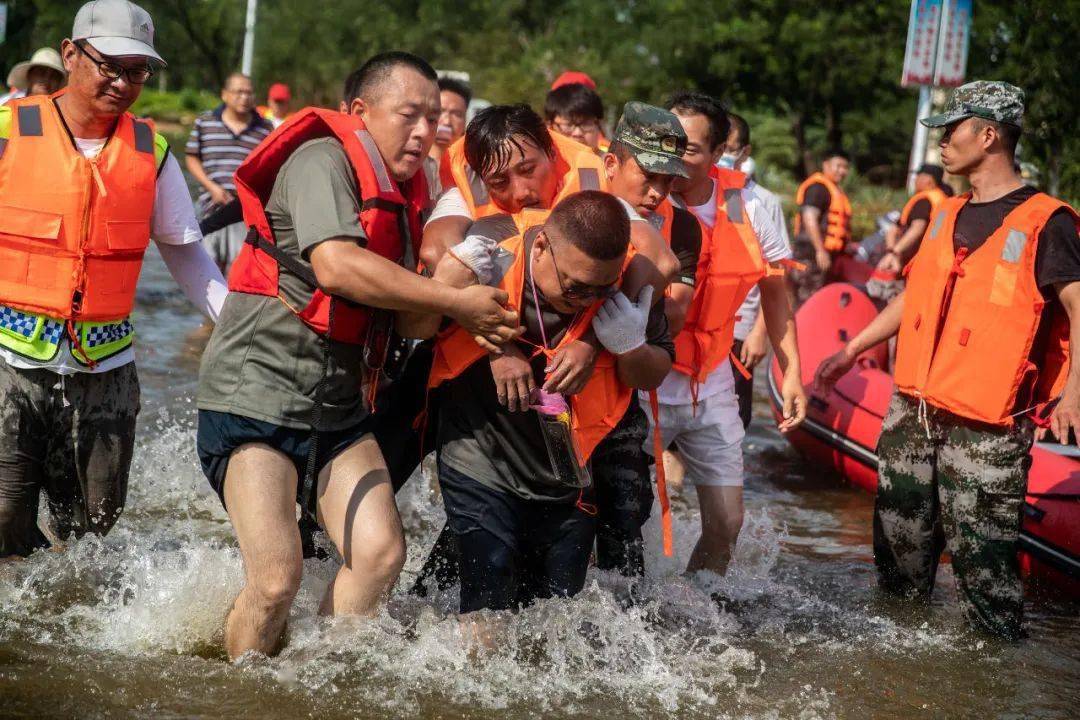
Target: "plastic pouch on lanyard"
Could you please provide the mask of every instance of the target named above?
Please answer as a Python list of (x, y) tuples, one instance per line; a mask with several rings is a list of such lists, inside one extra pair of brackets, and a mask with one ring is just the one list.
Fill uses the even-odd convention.
[(535, 389), (531, 398), (530, 408), (536, 411), (551, 466), (557, 480), (560, 484), (572, 487), (585, 488), (592, 486), (591, 473), (587, 467), (579, 464), (578, 460), (580, 456), (571, 427), (571, 411), (563, 395)]

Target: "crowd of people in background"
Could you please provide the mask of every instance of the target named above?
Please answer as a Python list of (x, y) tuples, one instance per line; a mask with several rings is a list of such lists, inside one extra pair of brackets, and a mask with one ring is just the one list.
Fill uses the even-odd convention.
[[(186, 296), (215, 324), (198, 373), (198, 461), (231, 520), (243, 559), (245, 583), (225, 622), (229, 657), (279, 650), (314, 532), (324, 532), (342, 563), (319, 608), (323, 614), (373, 614), (402, 571), (406, 543), (394, 496), (431, 451), (447, 522), (411, 592), (460, 585), (460, 612), (519, 609), (541, 598), (572, 596), (582, 589), (590, 563), (627, 577), (632, 597), (646, 570), (644, 526), (658, 503), (663, 550), (673, 552), (668, 482), (679, 477), (695, 487), (702, 523), (685, 572), (724, 574), (743, 525), (743, 436), (752, 419), (753, 371), (771, 349), (779, 364), (779, 432), (795, 430), (808, 413), (793, 310), (840, 272), (854, 250), (851, 203), (843, 188), (852, 159), (832, 149), (796, 192), (792, 241), (778, 197), (753, 180), (752, 127), (710, 94), (673, 88), (663, 105), (628, 101), (612, 127), (595, 81), (575, 70), (555, 79), (539, 113), (527, 104), (493, 104), (469, 117), (473, 88), (409, 52), (378, 53), (345, 79), (340, 107), (293, 109), (289, 87), (274, 83), (259, 107), (252, 78), (232, 73), (221, 90), (221, 105), (197, 118), (184, 151), (187, 170), (200, 188), (196, 213), (178, 163), (151, 122), (128, 112), (144, 84), (160, 66), (150, 14), (126, 0), (94, 0), (78, 11), (70, 38), (11, 69), (9, 103), (0, 110), (1, 253), (0, 270), (0, 497), (0, 555), (24, 555), (73, 534), (109, 532), (124, 507), (139, 404), (131, 315), (142, 256), (152, 238)], [(1010, 638), (1021, 634), (1015, 544), (1025, 456), (1035, 432), (1023, 413), (1028, 402), (1061, 398), (1049, 421), (1063, 441), (1080, 423), (1080, 371), (1041, 358), (1034, 375), (1060, 370), (1060, 382), (1036, 391), (1028, 354), (1048, 332), (1065, 349), (1080, 306), (1080, 248), (1073, 209), (1020, 183), (1012, 165), (1023, 116), (1023, 92), (1001, 82), (961, 87), (945, 116), (926, 120), (944, 128), (942, 163), (971, 182), (972, 194), (950, 199), (939, 165), (920, 169), (914, 194), (885, 232), (874, 262), (887, 307), (874, 325), (816, 371), (826, 392), (862, 350), (899, 332), (897, 391), (886, 428), (874, 546), (885, 589), (924, 596), (933, 583), (935, 519), (943, 513), (966, 612), (975, 625)], [(968, 342), (986, 352), (1002, 348), (993, 399), (941, 378), (969, 373)], [(992, 538), (964, 519), (984, 475), (1001, 479)], [(1012, 338), (982, 335), (972, 318), (986, 299), (1010, 313)], [(963, 456), (955, 490), (939, 490), (925, 468), (945, 464), (945, 447)], [(470, 615), (464, 622), (480, 645), (496, 644), (496, 624)], [(46, 161), (66, 167), (51, 179), (73, 191), (53, 193), (29, 169)], [(934, 359), (939, 337), (952, 339), (953, 318), (964, 318), (945, 370)], [(49, 538), (37, 526), (39, 492), (48, 498)]]

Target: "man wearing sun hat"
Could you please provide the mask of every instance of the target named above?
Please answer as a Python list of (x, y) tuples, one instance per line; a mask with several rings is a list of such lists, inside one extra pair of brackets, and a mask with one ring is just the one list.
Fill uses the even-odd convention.
[(66, 80), (67, 74), (59, 53), (53, 48), (45, 47), (37, 50), (28, 61), (21, 62), (15, 65), (8, 74), (7, 83), (11, 89), (9, 93), (0, 97), (0, 104), (29, 95), (52, 94), (61, 88)]
[(942, 114), (921, 120), (924, 125), (946, 129), (940, 143), (944, 171), (969, 178), (971, 192), (943, 200), (930, 216), (928, 229), (906, 271), (906, 289), (865, 329), (819, 367), (816, 380), (819, 392), (827, 392), (865, 350), (898, 333), (894, 378), (896, 386), (877, 447), (879, 479), (874, 518), (874, 552), (880, 586), (893, 594), (930, 600), (940, 553), (948, 548), (964, 615), (977, 628), (1011, 639), (1022, 637), (1023, 594), (1017, 551), (1033, 440), (1048, 427), (1064, 445), (1080, 433), (1080, 374), (1068, 359), (1080, 335), (1080, 245), (1077, 214), (1069, 205), (1023, 184), (1013, 160), (1023, 124), (1024, 92), (1001, 81), (975, 81), (956, 89)]
[(155, 49), (153, 21), (143, 9), (125, 0), (100, 0), (85, 4), (76, 15), (71, 38), (63, 41), (60, 54), (69, 86), (58, 94), (29, 96), (0, 107), (0, 297), (0, 521), (0, 556), (25, 555), (49, 543), (37, 526), (39, 491), (47, 493), (52, 534), (62, 541), (72, 532), (105, 534), (117, 520), (124, 506), (139, 404), (139, 384), (133, 361), (134, 326), (131, 317), (143, 254), (153, 238), (167, 267), (191, 301), (213, 319), (227, 292), (222, 276), (203, 249), (194, 210), (180, 168), (150, 121), (137, 119), (128, 110), (162, 59)]

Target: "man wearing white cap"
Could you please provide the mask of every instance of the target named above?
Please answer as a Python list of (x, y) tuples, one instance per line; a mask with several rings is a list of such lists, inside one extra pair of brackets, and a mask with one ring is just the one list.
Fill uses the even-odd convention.
[(143, 255), (153, 237), (167, 266), (191, 302), (214, 319), (228, 290), (218, 269), (202, 248), (198, 223), (179, 165), (150, 121), (136, 119), (128, 110), (162, 59), (153, 48), (153, 22), (145, 11), (126, 0), (100, 0), (83, 5), (76, 17), (71, 39), (63, 40), (60, 56), (70, 84), (60, 93), (25, 97), (0, 108), (0, 287), (0, 509), (0, 556), (25, 555), (49, 543), (37, 526), (39, 491), (47, 492), (53, 535), (60, 539), (89, 532), (105, 534), (123, 511), (139, 406), (139, 384), (134, 366), (132, 310)]
[(48, 95), (54, 93), (64, 85), (67, 74), (59, 54), (52, 48), (45, 47), (37, 50), (28, 61), (18, 63), (10, 71), (7, 78), (7, 85), (11, 88), (10, 92), (0, 97), (0, 105), (14, 99), (35, 95)]

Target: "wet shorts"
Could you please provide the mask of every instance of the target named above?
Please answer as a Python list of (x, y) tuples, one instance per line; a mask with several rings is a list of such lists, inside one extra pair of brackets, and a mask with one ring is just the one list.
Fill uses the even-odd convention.
[[(311, 431), (285, 427), (235, 414), (205, 410), (198, 411), (197, 449), (203, 472), (224, 506), (224, 484), (229, 460), (233, 451), (243, 445), (251, 443), (265, 444), (286, 454), (292, 462), (300, 480), (305, 476), (312, 437)], [(372, 422), (369, 418), (347, 429), (320, 432), (316, 462), (316, 475), (335, 458), (372, 430)], [(303, 483), (297, 482), (298, 502)]]
[[(466, 613), (483, 609), (506, 610), (526, 606), (538, 598), (567, 597), (577, 594), (584, 585), (596, 529), (596, 518), (583, 510), (578, 503), (528, 500), (490, 488), (440, 462), (439, 479), (449, 526), (457, 539), (460, 552), (459, 568), (461, 580), (460, 611)], [(586, 490), (585, 502), (592, 501)]]
[[(662, 442), (667, 446), (674, 442), (678, 445), (686, 470), (686, 480), (695, 485), (738, 487), (743, 485), (743, 458), (741, 445), (745, 432), (739, 412), (738, 398), (730, 388), (699, 401), (696, 408), (691, 404), (670, 405), (661, 403), (659, 409)], [(645, 451), (652, 455), (654, 426), (651, 413), (647, 413), (650, 425), (649, 435), (644, 446)]]

